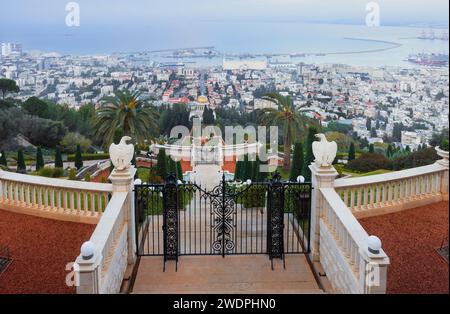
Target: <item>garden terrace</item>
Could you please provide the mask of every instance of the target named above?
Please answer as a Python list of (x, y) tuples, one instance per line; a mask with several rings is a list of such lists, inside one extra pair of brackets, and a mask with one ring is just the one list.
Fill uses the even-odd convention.
[(0, 245), (8, 248), (12, 262), (4, 272), (0, 274), (0, 293), (40, 293), (76, 293), (75, 287), (67, 287), (65, 279), (69, 271), (66, 271), (66, 265), (74, 260), (79, 253), (80, 246), (85, 241), (89, 239), (95, 227), (94, 225), (60, 221), (52, 219), (47, 219), (0, 210)]
[(448, 247), (449, 217), (449, 202), (439, 202), (395, 213), (365, 218), (359, 220), (363, 227), (370, 233), (379, 235), (383, 240), (384, 249), (391, 259), (391, 263), (387, 277), (387, 293), (449, 293), (449, 263), (435, 250), (443, 245)]

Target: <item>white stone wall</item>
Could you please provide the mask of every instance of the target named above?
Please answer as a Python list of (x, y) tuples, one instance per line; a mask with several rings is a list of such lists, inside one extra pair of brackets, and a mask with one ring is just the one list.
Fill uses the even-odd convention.
[(128, 254), (128, 246), (127, 235), (128, 229), (125, 223), (120, 235), (117, 239), (117, 243), (115, 244), (112, 256), (105, 257), (106, 266), (101, 270), (100, 278), (99, 293), (104, 294), (116, 294), (120, 292), (120, 289), (124, 276), (128, 264), (127, 260)]
[(334, 292), (338, 293), (353, 294), (357, 294), (362, 293), (362, 289), (359, 284), (359, 280), (355, 276), (346, 258), (343, 256), (342, 251), (339, 247), (335, 239), (323, 219), (320, 219), (320, 262), (326, 273), (327, 278), (330, 282), (333, 288)]

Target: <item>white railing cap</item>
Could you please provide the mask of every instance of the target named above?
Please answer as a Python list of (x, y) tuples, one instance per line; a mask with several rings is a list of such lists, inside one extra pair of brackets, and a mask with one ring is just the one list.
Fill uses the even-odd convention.
[(14, 173), (12, 172), (2, 171), (0, 174), (0, 181), (5, 180), (20, 183), (36, 185), (41, 186), (51, 187), (57, 189), (68, 189), (88, 191), (103, 192), (112, 192), (112, 184), (91, 182), (77, 181), (67, 180), (63, 179), (49, 178), (38, 176)]
[(435, 163), (430, 165), (419, 167), (387, 173), (353, 178), (343, 178), (335, 180), (335, 188), (341, 188), (355, 186), (359, 186), (368, 185), (398, 180), (430, 174), (446, 170), (446, 168), (441, 165)]

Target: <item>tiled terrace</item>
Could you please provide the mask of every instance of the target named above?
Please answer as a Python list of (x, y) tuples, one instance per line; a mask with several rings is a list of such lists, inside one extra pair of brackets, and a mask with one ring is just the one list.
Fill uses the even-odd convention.
[(0, 210), (0, 246), (8, 246), (13, 261), (4, 273), (0, 274), (0, 294), (21, 293), (55, 293), (59, 294), (76, 293), (75, 289), (65, 285), (65, 278), (68, 272), (65, 271), (66, 264), (74, 261), (78, 254), (82, 243), (89, 239), (96, 225), (81, 224), (42, 218)]
[(383, 240), (383, 248), (390, 258), (391, 264), (388, 270), (387, 293), (449, 293), (449, 264), (434, 250), (440, 246), (445, 238), (448, 242), (449, 228), (449, 202), (441, 202), (425, 206), (390, 214), (361, 219), (359, 221), (369, 234), (376, 234)]

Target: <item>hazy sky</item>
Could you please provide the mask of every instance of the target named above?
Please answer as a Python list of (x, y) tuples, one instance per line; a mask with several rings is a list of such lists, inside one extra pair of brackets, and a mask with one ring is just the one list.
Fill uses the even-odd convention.
[[(364, 23), (366, 13), (365, 8), (367, 0), (126, 0), (78, 0), (81, 10), (81, 24), (86, 23), (90, 25), (110, 25), (126, 23), (143, 23), (160, 19), (177, 21), (187, 19), (209, 20), (214, 19), (226, 20), (241, 19), (257, 19), (270, 21), (289, 20), (295, 20), (307, 22), (331, 22)], [(70, 1), (62, 0), (0, 0), (0, 26), (7, 25), (14, 27), (48, 25), (63, 25), (66, 17), (65, 5)], [(381, 24), (388, 25), (422, 23), (448, 24), (448, 18), (449, 0), (378, 0), (380, 7)]]

